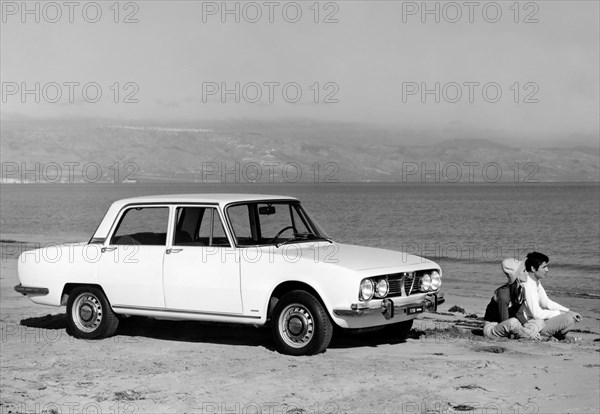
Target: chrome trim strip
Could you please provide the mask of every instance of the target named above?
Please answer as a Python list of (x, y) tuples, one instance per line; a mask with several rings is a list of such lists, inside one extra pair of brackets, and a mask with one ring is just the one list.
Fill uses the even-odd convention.
[(165, 308), (145, 307), (141, 307), (122, 305), (111, 305), (114, 310), (120, 309), (127, 310), (156, 311), (157, 312), (183, 313), (213, 316), (220, 316), (236, 318), (258, 319), (262, 318), (259, 316), (250, 316), (238, 314), (230, 314), (213, 312), (203, 311), (184, 310), (176, 309)]

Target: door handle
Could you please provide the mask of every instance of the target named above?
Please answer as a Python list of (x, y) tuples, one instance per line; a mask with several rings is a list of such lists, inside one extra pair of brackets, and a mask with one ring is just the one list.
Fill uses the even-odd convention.
[(108, 251), (108, 252), (116, 250), (117, 247), (102, 247), (101, 250), (102, 253), (104, 253)]
[(177, 253), (183, 250), (182, 248), (178, 248), (174, 249), (172, 248), (170, 248), (166, 250), (166, 254)]

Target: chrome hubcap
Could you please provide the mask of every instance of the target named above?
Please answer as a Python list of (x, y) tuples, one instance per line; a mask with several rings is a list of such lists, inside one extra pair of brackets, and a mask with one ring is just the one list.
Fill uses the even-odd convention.
[(93, 315), (93, 310), (87, 303), (80, 308), (80, 317), (83, 321), (88, 322), (92, 319)]
[(90, 293), (83, 293), (75, 299), (72, 310), (72, 319), (79, 330), (90, 333), (95, 331), (99, 327), (102, 320), (103, 311), (99, 299), (94, 295)]
[(296, 348), (301, 348), (310, 342), (314, 334), (314, 322), (311, 312), (305, 307), (298, 304), (291, 304), (286, 307), (281, 314), (278, 323), (282, 339), (290, 346)]

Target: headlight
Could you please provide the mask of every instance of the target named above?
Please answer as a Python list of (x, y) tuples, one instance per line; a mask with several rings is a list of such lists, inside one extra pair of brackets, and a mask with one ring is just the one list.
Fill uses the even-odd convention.
[(385, 297), (388, 293), (389, 289), (389, 285), (387, 279), (383, 278), (378, 281), (375, 288), (377, 297), (381, 298)]
[(421, 290), (424, 291), (429, 291), (432, 287), (432, 279), (430, 275), (426, 273), (426, 274), (423, 275), (421, 282)]
[(374, 294), (374, 285), (372, 280), (370, 279), (365, 279), (361, 282), (360, 289), (360, 293), (361, 299), (366, 301), (371, 300)]
[(441, 276), (438, 271), (433, 271), (431, 275), (431, 288), (432, 290), (436, 290), (440, 288), (442, 282), (441, 280)]

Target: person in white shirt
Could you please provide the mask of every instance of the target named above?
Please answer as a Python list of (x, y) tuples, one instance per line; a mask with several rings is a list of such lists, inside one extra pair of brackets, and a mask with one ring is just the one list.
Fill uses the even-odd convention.
[(548, 266), (549, 258), (544, 254), (537, 252), (528, 253), (525, 263), (525, 269), (528, 275), (527, 281), (524, 285), (525, 291), (525, 317), (529, 320), (533, 319), (544, 321), (544, 328), (540, 331), (540, 335), (547, 337), (554, 337), (558, 339), (564, 339), (567, 333), (573, 328), (575, 324), (581, 320), (581, 315), (549, 299), (540, 281), (545, 279), (549, 271)]

